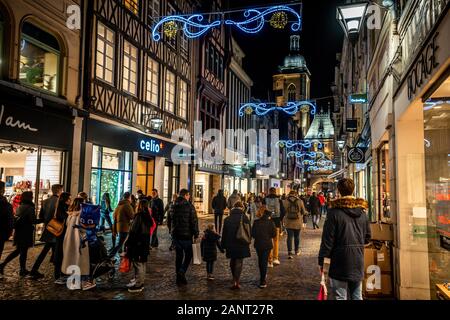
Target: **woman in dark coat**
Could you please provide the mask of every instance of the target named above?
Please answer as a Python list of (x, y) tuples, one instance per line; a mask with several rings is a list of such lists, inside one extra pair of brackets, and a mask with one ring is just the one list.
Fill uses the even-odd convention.
[(63, 249), (64, 240), (67, 227), (66, 226), (66, 221), (68, 217), (68, 210), (71, 203), (71, 195), (67, 192), (63, 192), (59, 197), (55, 217), (58, 221), (64, 223), (64, 228), (62, 234), (56, 237), (55, 251), (54, 262), (54, 270), (55, 284), (63, 285), (67, 282), (64, 275), (62, 268), (63, 254), (64, 254)]
[(20, 255), (20, 277), (26, 276), (29, 272), (26, 268), (26, 265), (28, 249), (33, 246), (34, 240), (33, 238), (36, 221), (35, 206), (33, 202), (33, 193), (29, 191), (22, 193), (21, 203), (16, 212), (14, 224), (15, 233), (14, 234), (14, 244), (17, 248), (7, 256), (5, 260), (0, 266), (0, 274), (3, 275), (4, 267), (11, 261)]
[(207, 275), (207, 280), (214, 280), (213, 273), (214, 263), (217, 259), (217, 247), (223, 253), (224, 251), (221, 246), (220, 241), (221, 236), (214, 230), (214, 225), (209, 224), (204, 232), (204, 235), (201, 242), (201, 251), (203, 259), (206, 263)]
[(146, 271), (146, 265), (150, 251), (150, 230), (153, 224), (152, 218), (150, 214), (149, 201), (143, 198), (139, 203), (138, 209), (129, 231), (128, 237), (125, 243), (126, 255), (130, 260), (132, 262), (135, 275), (135, 277), (129, 284), (128, 292), (140, 292), (144, 290), (144, 283)]
[(239, 284), (243, 263), (243, 259), (251, 256), (250, 251), (249, 243), (244, 243), (236, 238), (237, 231), (239, 227), (241, 219), (243, 219), (244, 224), (248, 224), (248, 228), (250, 228), (250, 222), (248, 218), (244, 213), (242, 204), (239, 200), (230, 211), (230, 216), (225, 219), (223, 228), (221, 245), (226, 251), (226, 257), (230, 259), (230, 266), (234, 282), (232, 289), (240, 289), (240, 284)]
[(255, 239), (254, 244), (258, 257), (258, 262), (260, 273), (260, 284), (259, 286), (261, 289), (267, 287), (266, 280), (267, 271), (269, 258), (270, 253), (273, 247), (272, 239), (276, 236), (276, 227), (274, 223), (270, 218), (271, 212), (267, 210), (264, 203), (257, 213), (258, 220), (255, 220), (252, 229), (252, 237)]

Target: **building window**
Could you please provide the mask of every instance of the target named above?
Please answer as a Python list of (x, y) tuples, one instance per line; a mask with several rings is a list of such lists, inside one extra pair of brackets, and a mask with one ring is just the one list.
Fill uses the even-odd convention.
[(4, 29), (5, 21), (3, 16), (1, 12), (0, 13), (0, 77), (3, 75), (2, 72), (3, 71), (2, 64), (4, 60), (3, 57), (3, 45), (5, 40), (4, 39)]
[[(168, 4), (167, 15), (167, 16), (176, 15), (176, 11), (174, 7), (170, 4)], [(174, 37), (170, 38), (169, 38), (166, 40), (169, 45), (174, 48), (176, 48), (176, 42), (177, 36)]]
[(97, 38), (96, 61), (96, 77), (105, 81), (113, 85), (114, 77), (114, 68), (115, 46), (115, 36), (114, 32), (101, 23), (99, 21), (97, 31)]
[(40, 89), (52, 92), (56, 94), (58, 93), (60, 70), (60, 45), (55, 37), (30, 23), (24, 22), (22, 29), (22, 34), (20, 46), (20, 63), (19, 78), (22, 83), (28, 84)]
[(132, 45), (128, 42), (124, 40), (124, 48), (123, 71), (123, 80), (122, 89), (136, 96), (137, 86), (137, 65), (138, 57), (137, 48)]
[(148, 17), (148, 24), (153, 28), (154, 25), (160, 16), (160, 0), (149, 0)]
[(189, 54), (189, 41), (187, 37), (184, 32), (183, 32), (181, 36), (181, 42), (180, 44), (181, 48), (181, 52), (186, 58)]
[(142, 190), (144, 194), (149, 195), (154, 187), (154, 181), (155, 159), (153, 158), (139, 157), (137, 164), (137, 173), (136, 190)]
[(169, 112), (174, 113), (175, 109), (175, 89), (176, 85), (175, 78), (175, 74), (167, 70), (166, 72), (165, 83), (165, 110)]
[(124, 4), (127, 9), (133, 13), (133, 14), (138, 15), (139, 11), (139, 0), (124, 0)]
[(153, 59), (149, 57), (148, 56), (147, 73), (147, 81), (146, 98), (147, 102), (149, 102), (155, 105), (158, 105), (159, 80), (159, 64)]
[(296, 87), (295, 85), (291, 83), (288, 87), (288, 100), (289, 102), (296, 101)]
[(178, 114), (181, 118), (185, 119), (187, 118), (188, 100), (188, 87), (186, 82), (181, 80), (180, 79), (180, 83), (179, 92), (180, 92), (179, 99), (179, 107)]

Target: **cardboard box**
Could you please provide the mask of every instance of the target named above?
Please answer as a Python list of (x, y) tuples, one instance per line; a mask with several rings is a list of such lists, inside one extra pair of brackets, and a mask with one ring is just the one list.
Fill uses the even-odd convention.
[(379, 288), (376, 287), (374, 282), (372, 282), (372, 288), (367, 289), (367, 279), (367, 275), (366, 273), (366, 277), (363, 282), (363, 295), (366, 296), (391, 296), (393, 292), (392, 290), (391, 275), (389, 274), (381, 274), (380, 281), (381, 287)]
[(370, 224), (371, 234), (371, 240), (389, 241), (393, 241), (394, 239), (394, 229), (392, 224), (382, 223), (372, 223)]
[(380, 267), (382, 274), (383, 272), (390, 273), (392, 270), (391, 261), (390, 248), (385, 245), (387, 244), (383, 244), (380, 250), (376, 250), (375, 255), (376, 260), (376, 264)]
[(376, 265), (376, 252), (377, 250), (373, 247), (365, 247), (364, 250), (364, 267), (365, 273), (367, 272), (367, 268), (371, 265)]

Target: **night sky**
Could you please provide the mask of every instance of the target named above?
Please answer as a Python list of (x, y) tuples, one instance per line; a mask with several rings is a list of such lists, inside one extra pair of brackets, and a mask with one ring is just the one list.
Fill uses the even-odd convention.
[[(336, 53), (340, 52), (344, 35), (336, 19), (336, 6), (345, 1), (325, 0), (303, 0), (303, 26), (300, 35), (300, 52), (305, 57), (308, 68), (311, 73), (311, 98), (331, 96), (330, 84), (334, 81), (334, 68), (336, 64)], [(233, 35), (246, 54), (244, 61), (244, 68), (254, 82), (252, 96), (262, 100), (267, 100), (272, 89), (272, 75), (277, 71), (277, 67), (283, 63), (284, 58), (289, 52), (289, 37), (292, 33), (289, 25), (283, 30), (276, 30), (267, 23), (264, 28), (259, 34), (246, 34), (238, 30), (233, 30)], [(230, 8), (247, 8), (289, 3), (289, 1), (265, 0), (230, 0)], [(317, 100), (318, 105), (326, 107), (330, 100)]]

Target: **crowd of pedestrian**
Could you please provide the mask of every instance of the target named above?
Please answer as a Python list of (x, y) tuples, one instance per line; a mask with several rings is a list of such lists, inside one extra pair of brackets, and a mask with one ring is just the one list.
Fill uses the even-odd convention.
[[(183, 189), (165, 206), (156, 189), (152, 190), (151, 196), (145, 196), (141, 190), (135, 196), (128, 192), (124, 193), (116, 208), (112, 208), (111, 198), (108, 193), (103, 194), (100, 204), (101, 217), (99, 223), (92, 222), (95, 234), (107, 232), (106, 223), (111, 231), (111, 245), (108, 256), (111, 260), (117, 257), (128, 257), (135, 275), (127, 286), (130, 293), (143, 291), (149, 251), (158, 248), (158, 227), (166, 221), (171, 240), (170, 250), (175, 250), (175, 284), (182, 286), (187, 284), (186, 274), (192, 261), (194, 244), (200, 243), (201, 253), (206, 265), (206, 278), (210, 281), (214, 280), (214, 263), (218, 257), (218, 250), (229, 258), (234, 290), (240, 289), (240, 281), (244, 260), (252, 255), (250, 248), (252, 241), (257, 255), (260, 275), (259, 288), (267, 288), (267, 269), (280, 265), (280, 238), (286, 233), (286, 243), (289, 260), (301, 255), (301, 235), (310, 215), (314, 229), (320, 228), (321, 215), (327, 214), (319, 256), (319, 266), (323, 268), (324, 258), (331, 258), (330, 278), (337, 297), (346, 298), (346, 288), (350, 289), (350, 296), (354, 299), (360, 299), (363, 261), (363, 247), (370, 237), (367, 218), (363, 211), (368, 205), (364, 200), (352, 198), (354, 185), (351, 180), (345, 179), (337, 183), (341, 198), (334, 200), (322, 194), (300, 195), (294, 189), (287, 195), (278, 196), (276, 188), (270, 188), (267, 194), (249, 194), (242, 196), (237, 189), (227, 198), (221, 189), (211, 201), (214, 214), (214, 224), (208, 224), (201, 236), (197, 214), (188, 190)], [(11, 206), (3, 196), (5, 184), (0, 181), (0, 258), (6, 241), (13, 235), (15, 249), (0, 264), (0, 278), (4, 273), (5, 268), (14, 258), (19, 257), (21, 277), (28, 276), (35, 281), (44, 277), (38, 270), (50, 251), (54, 270), (55, 284), (66, 284), (70, 266), (78, 265), (83, 279), (81, 289), (88, 290), (96, 286), (90, 265), (91, 249), (84, 243), (90, 228), (80, 228), (80, 216), (83, 206), (90, 203), (88, 195), (82, 191), (74, 198), (59, 185), (52, 185), (52, 196), (42, 202), (37, 216), (32, 191), (22, 193), (20, 205), (14, 214)], [(30, 272), (27, 268), (28, 249), (33, 246), (35, 224), (44, 223), (44, 230), (40, 239), (44, 244)], [(58, 225), (63, 226), (55, 233)]]

